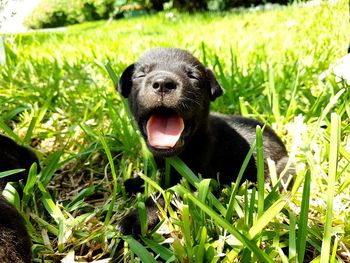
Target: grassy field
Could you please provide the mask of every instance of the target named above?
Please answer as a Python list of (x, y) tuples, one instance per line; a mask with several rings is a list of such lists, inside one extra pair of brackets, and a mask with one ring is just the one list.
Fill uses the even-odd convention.
[[(22, 212), (33, 240), (34, 262), (107, 262), (111, 259), (118, 262), (350, 262), (350, 86), (331, 77), (322, 83), (318, 76), (337, 59), (345, 55), (350, 35), (348, 19), (348, 1), (327, 1), (313, 5), (297, 5), (266, 11), (238, 11), (227, 13), (207, 13), (194, 15), (165, 13), (110, 22), (103, 21), (74, 26), (53, 32), (39, 32), (5, 37), (6, 65), (0, 66), (0, 131), (15, 140), (36, 150), (41, 161), (42, 171), (37, 175), (33, 166), (26, 184), (18, 187), (8, 184), (3, 194)], [(257, 118), (264, 121), (273, 127), (286, 144), (296, 168), (297, 178), (292, 191), (285, 193), (267, 191), (263, 185), (248, 189), (245, 184), (237, 190), (234, 185), (224, 188), (217, 198), (208, 193), (209, 181), (196, 182), (197, 193), (190, 192), (189, 182), (195, 177), (176, 159), (168, 159), (169, 164), (182, 171), (184, 183), (166, 191), (157, 186), (159, 174), (153, 165), (153, 161), (127, 115), (120, 96), (116, 93), (105, 65), (109, 62), (117, 75), (149, 48), (157, 46), (180, 47), (189, 50), (214, 71), (226, 93), (212, 104), (212, 110)], [(167, 201), (172, 203), (162, 215), (162, 226), (155, 231), (150, 231), (139, 238), (121, 235), (116, 227), (118, 221), (132, 207), (138, 206), (142, 214), (145, 198), (156, 190), (161, 192)], [(146, 193), (135, 198), (127, 198), (122, 186), (125, 179), (140, 174), (146, 181)]]

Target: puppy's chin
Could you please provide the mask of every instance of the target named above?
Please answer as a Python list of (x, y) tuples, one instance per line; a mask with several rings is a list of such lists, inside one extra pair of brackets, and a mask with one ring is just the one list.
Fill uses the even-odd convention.
[[(159, 147), (154, 147), (149, 144), (148, 141), (147, 142), (148, 149), (149, 149), (152, 154), (156, 157), (162, 158), (171, 157), (175, 156), (179, 154), (184, 150), (185, 146), (185, 144), (182, 138), (180, 138), (180, 139), (176, 144), (174, 147), (163, 147), (165, 148)], [(147, 140), (147, 138), (145, 139)]]

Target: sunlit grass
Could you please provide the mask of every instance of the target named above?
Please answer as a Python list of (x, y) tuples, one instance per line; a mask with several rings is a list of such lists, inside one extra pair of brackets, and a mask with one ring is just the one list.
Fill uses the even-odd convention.
[[(104, 21), (69, 27), (63, 31), (32, 33), (5, 37), (7, 64), (0, 67), (0, 130), (16, 141), (31, 146), (40, 156), (42, 168), (40, 175), (33, 166), (27, 183), (18, 187), (7, 185), (4, 194), (21, 211), (33, 240), (34, 262), (56, 262), (60, 260), (90, 261), (112, 258), (117, 262), (139, 262), (138, 258), (146, 262), (162, 261), (175, 262), (304, 262), (316, 261), (349, 262), (350, 234), (350, 146), (350, 104), (349, 87), (330, 78), (325, 82), (319, 82), (318, 75), (345, 53), (349, 38), (347, 2), (342, 0), (335, 3), (322, 2), (313, 6), (295, 5), (274, 10), (191, 15), (175, 13), (171, 19), (165, 13), (149, 16), (108, 22)], [(147, 49), (156, 46), (174, 46), (188, 49), (214, 71), (226, 93), (213, 104), (213, 110), (229, 113), (238, 113), (265, 121), (274, 128), (286, 144), (295, 165), (297, 175), (295, 186), (290, 192), (278, 194), (277, 187), (268, 192), (265, 185), (258, 183), (259, 188), (233, 185), (223, 188), (216, 197), (210, 191), (216, 185), (207, 179), (201, 181), (176, 158), (168, 160), (168, 165), (177, 168), (184, 177), (182, 185), (166, 190), (159, 187), (159, 172), (155, 169), (153, 158), (146, 150), (136, 131), (121, 98), (115, 91), (112, 70), (118, 76), (127, 65), (135, 60)], [(154, 189), (162, 194), (167, 204), (158, 231), (146, 232), (147, 223), (142, 220), (143, 236), (139, 239), (122, 237), (116, 228), (117, 222), (133, 206), (144, 212), (144, 200)], [(122, 186), (123, 180), (139, 174), (146, 182), (146, 194), (128, 199)]]

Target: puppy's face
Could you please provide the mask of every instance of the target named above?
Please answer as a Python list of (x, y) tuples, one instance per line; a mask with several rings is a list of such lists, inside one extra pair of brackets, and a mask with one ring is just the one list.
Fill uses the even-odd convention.
[(150, 150), (155, 156), (162, 157), (166, 157), (176, 155), (185, 149), (187, 143), (201, 128), (205, 130), (209, 112), (209, 103), (222, 94), (222, 90), (211, 71), (203, 66), (199, 61), (186, 51), (180, 49), (166, 48), (159, 48), (151, 50), (143, 55), (139, 61), (126, 68), (119, 81), (117, 89), (124, 97), (128, 98), (129, 106), (142, 134), (145, 139)]

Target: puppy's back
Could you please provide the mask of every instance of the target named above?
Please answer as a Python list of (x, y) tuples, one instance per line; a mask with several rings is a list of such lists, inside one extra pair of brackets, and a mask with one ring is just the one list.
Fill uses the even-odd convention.
[[(218, 118), (223, 120), (241, 136), (250, 146), (253, 145), (256, 140), (256, 127), (259, 125), (262, 129), (264, 126), (263, 133), (264, 158), (266, 162), (267, 157), (268, 158), (276, 162), (277, 174), (280, 174), (284, 169), (287, 163), (288, 159), (288, 154), (284, 144), (275, 132), (268, 126), (261, 122), (257, 120), (234, 115), (226, 115), (214, 113), (211, 118)], [(268, 168), (265, 162), (265, 175), (268, 179)]]

